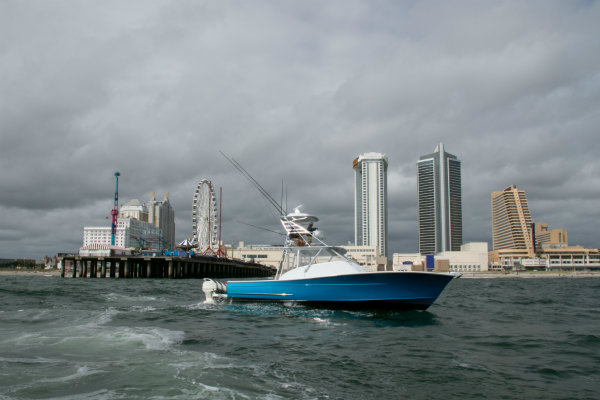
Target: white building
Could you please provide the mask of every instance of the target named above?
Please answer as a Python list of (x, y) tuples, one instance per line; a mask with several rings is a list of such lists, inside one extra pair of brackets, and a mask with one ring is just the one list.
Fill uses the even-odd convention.
[[(477, 272), (488, 271), (488, 242), (471, 242), (461, 245), (460, 251), (450, 251), (435, 253), (434, 259), (448, 260), (450, 271), (465, 272)], [(393, 270), (410, 270), (410, 266), (414, 264), (426, 263), (426, 256), (419, 253), (408, 253), (402, 254), (398, 253), (394, 253), (393, 258)]]
[(281, 259), (282, 246), (262, 245), (246, 245), (241, 241), (236, 249), (228, 249), (228, 253), (233, 258), (239, 259), (250, 262), (254, 262), (269, 266), (278, 267)]
[[(142, 248), (150, 250), (159, 250), (158, 238), (160, 237), (161, 233), (160, 229), (147, 222), (130, 217), (126, 217), (117, 219), (117, 231), (115, 237), (115, 246), (123, 248)], [(105, 244), (110, 245), (111, 239), (111, 227), (84, 227), (83, 238), (83, 247), (93, 244)]]
[(119, 208), (119, 218), (134, 218), (138, 220), (147, 222), (148, 218), (148, 211), (145, 205), (138, 200), (134, 199), (127, 202)]
[(434, 257), (441, 259), (448, 259), (450, 264), (450, 271), (465, 272), (477, 272), (488, 271), (488, 242), (470, 242), (460, 246), (460, 251), (450, 251), (437, 253)]
[[(152, 192), (149, 202), (145, 204), (136, 199), (130, 200), (120, 207), (115, 238), (115, 246), (126, 248), (136, 248), (157, 251), (174, 248), (175, 222), (174, 212), (169, 202), (167, 192), (163, 201), (156, 201), (154, 192)], [(83, 240), (83, 247), (92, 244), (110, 244), (111, 238), (111, 227), (84, 227)]]
[(355, 175), (355, 246), (377, 246), (380, 256), (387, 256), (387, 157), (380, 153), (363, 153), (352, 162)]

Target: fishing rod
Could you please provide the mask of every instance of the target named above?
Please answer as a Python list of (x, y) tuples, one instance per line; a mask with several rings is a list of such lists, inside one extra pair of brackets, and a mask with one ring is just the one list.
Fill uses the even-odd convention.
[(280, 235), (284, 236), (287, 234), (280, 232), (276, 231), (263, 227), (255, 225), (245, 222), (238, 220), (235, 221), (237, 222), (252, 227), (266, 231), (274, 233)]
[(259, 192), (275, 209), (279, 214), (281, 216), (285, 215), (283, 208), (252, 176), (245, 168), (234, 159), (226, 155), (226, 154), (219, 150), (220, 153), (252, 184)]

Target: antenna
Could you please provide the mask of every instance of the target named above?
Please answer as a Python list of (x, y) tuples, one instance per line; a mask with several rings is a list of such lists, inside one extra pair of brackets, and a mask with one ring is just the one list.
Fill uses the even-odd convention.
[(114, 205), (112, 210), (111, 211), (112, 220), (111, 229), (111, 246), (115, 246), (115, 240), (117, 224), (118, 208), (118, 181), (120, 174), (119, 172), (115, 172), (114, 175), (116, 180), (114, 200)]
[(286, 215), (281, 205), (280, 206), (267, 191), (251, 176), (249, 172), (244, 169), (235, 159), (229, 157), (221, 151), (219, 151), (239, 172), (243, 175), (275, 209), (281, 216)]

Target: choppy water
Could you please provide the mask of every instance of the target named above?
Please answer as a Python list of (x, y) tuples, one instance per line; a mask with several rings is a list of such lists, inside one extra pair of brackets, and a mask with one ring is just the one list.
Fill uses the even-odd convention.
[(600, 391), (600, 279), (460, 279), (452, 282), (437, 302), (426, 312), (347, 312), (263, 304), (204, 306), (200, 280), (154, 280), (66, 279), (38, 276), (34, 277), (0, 277), (0, 399), (402, 399), (599, 399)]

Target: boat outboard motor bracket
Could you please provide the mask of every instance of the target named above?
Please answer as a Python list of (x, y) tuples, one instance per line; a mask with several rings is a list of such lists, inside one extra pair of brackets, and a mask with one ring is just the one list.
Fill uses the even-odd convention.
[(213, 297), (214, 293), (223, 294), (227, 294), (227, 284), (222, 282), (216, 281), (212, 279), (208, 278), (204, 278), (204, 281), (202, 285), (202, 290), (204, 293), (206, 298), (204, 304), (215, 304)]

